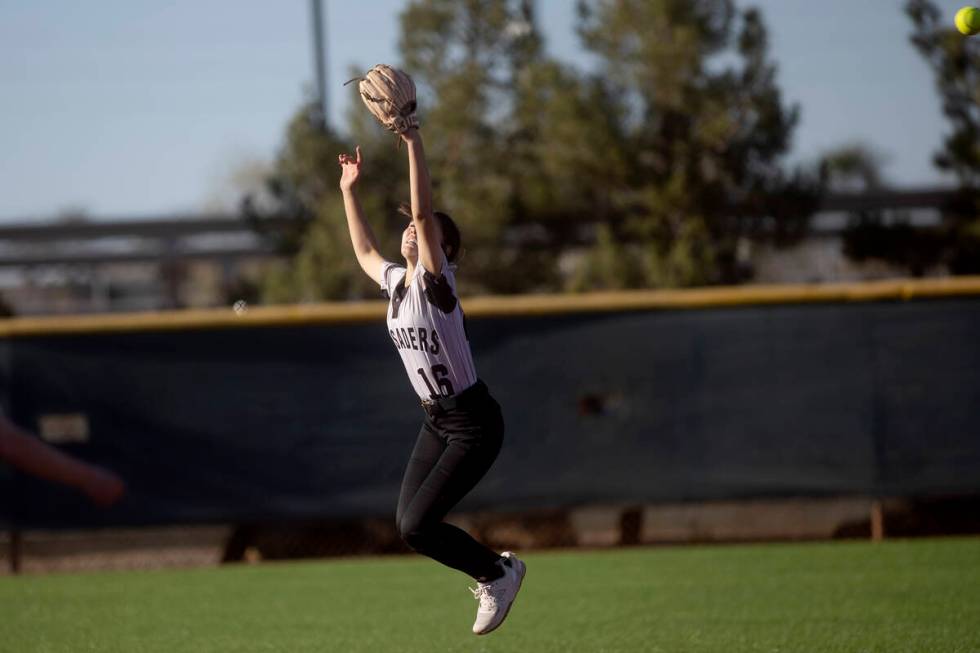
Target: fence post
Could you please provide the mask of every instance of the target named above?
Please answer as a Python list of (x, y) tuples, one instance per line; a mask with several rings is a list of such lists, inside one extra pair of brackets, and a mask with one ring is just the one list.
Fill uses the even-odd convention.
[(884, 524), (884, 519), (883, 504), (881, 498), (874, 498), (871, 503), (871, 513), (870, 517), (871, 529), (871, 539), (875, 542), (879, 542), (883, 540), (885, 535)]
[(10, 533), (11, 534), (10, 547), (10, 568), (12, 574), (19, 574), (21, 567), (22, 539), (20, 531), (14, 528)]

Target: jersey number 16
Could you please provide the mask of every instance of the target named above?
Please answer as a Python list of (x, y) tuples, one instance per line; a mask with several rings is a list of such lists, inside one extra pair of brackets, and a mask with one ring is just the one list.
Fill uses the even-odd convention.
[(431, 366), (432, 375), (437, 385), (443, 392), (440, 394), (434, 387), (425, 373), (424, 368), (419, 368), (417, 371), (424, 381), (432, 399), (438, 398), (441, 396), (451, 396), (455, 394), (453, 386), (447, 376), (448, 370), (445, 365), (439, 364)]

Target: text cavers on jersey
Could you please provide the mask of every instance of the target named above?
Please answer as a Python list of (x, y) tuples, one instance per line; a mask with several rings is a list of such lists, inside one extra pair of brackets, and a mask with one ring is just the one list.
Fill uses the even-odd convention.
[(423, 327), (408, 327), (406, 328), (389, 329), (389, 334), (397, 349), (410, 349), (418, 351), (425, 351), (433, 355), (438, 355), (441, 348), (440, 339), (436, 330)]

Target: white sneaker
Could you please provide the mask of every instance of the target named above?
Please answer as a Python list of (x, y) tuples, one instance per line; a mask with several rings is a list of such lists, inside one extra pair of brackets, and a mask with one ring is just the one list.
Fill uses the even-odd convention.
[(498, 563), (504, 570), (503, 576), (489, 583), (479, 583), (476, 589), (470, 588), (474, 596), (480, 603), (476, 619), (473, 626), (473, 632), (479, 635), (488, 634), (500, 626), (506, 617), (513, 602), (522, 584), (526, 571), (526, 565), (510, 552), (504, 552), (501, 559)]

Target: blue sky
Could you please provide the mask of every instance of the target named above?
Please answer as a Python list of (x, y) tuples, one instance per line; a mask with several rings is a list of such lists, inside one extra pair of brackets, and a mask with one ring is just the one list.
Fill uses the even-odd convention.
[[(0, 0), (0, 222), (44, 219), (71, 208), (102, 218), (125, 218), (200, 211), (230, 197), (229, 176), (245, 162), (272, 159), (288, 122), (313, 78), (308, 0), (254, 2), (225, 0), (100, 0), (96, 2)], [(794, 139), (793, 159), (809, 159), (835, 144), (857, 140), (873, 145), (888, 157), (886, 176), (899, 186), (918, 186), (945, 182), (930, 162), (946, 128), (930, 72), (908, 41), (910, 26), (899, 0), (756, 0), (766, 19), (786, 100), (800, 103), (803, 117)], [(347, 98), (340, 90), (350, 66), (397, 60), (398, 18), (404, 0), (326, 1), (331, 121), (341, 123)], [(537, 0), (550, 53), (578, 65), (588, 65), (573, 34), (575, 0)], [(936, 0), (950, 21), (962, 1)]]

